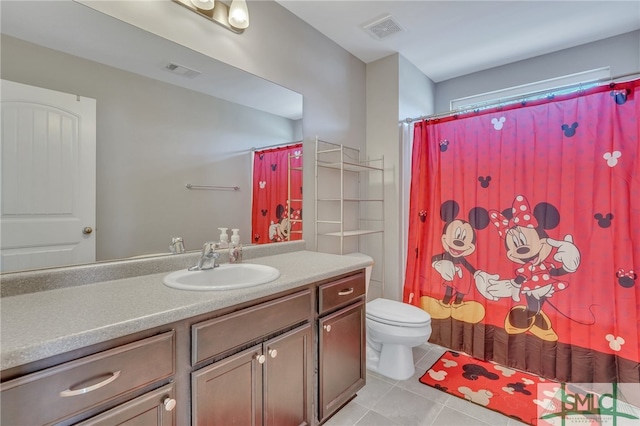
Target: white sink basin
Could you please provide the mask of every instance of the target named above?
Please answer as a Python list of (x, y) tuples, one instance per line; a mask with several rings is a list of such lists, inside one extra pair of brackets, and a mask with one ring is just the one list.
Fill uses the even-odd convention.
[(237, 264), (223, 264), (216, 268), (210, 270), (196, 271), (181, 270), (173, 272), (164, 277), (164, 284), (175, 289), (190, 290), (200, 290), (204, 291), (213, 290), (228, 290), (255, 286), (267, 283), (277, 279), (280, 275), (279, 270), (269, 266), (246, 263), (241, 263)]

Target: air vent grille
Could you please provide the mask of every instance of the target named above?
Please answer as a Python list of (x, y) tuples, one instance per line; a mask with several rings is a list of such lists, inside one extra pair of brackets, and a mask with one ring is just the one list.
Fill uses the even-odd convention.
[(183, 76), (189, 78), (193, 78), (201, 74), (201, 72), (194, 70), (178, 64), (173, 63), (169, 63), (164, 66), (165, 70), (174, 74)]
[(404, 31), (402, 27), (394, 19), (391, 15), (384, 15), (384, 16), (377, 18), (372, 22), (366, 24), (361, 27), (373, 37), (379, 40), (394, 34)]

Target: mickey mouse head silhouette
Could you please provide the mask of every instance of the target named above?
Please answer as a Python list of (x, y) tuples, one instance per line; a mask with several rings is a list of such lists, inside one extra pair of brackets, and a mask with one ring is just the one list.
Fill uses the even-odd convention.
[(608, 213), (604, 216), (600, 213), (594, 214), (594, 218), (598, 221), (598, 225), (603, 228), (607, 228), (611, 226), (611, 221), (614, 217), (612, 213)]
[(494, 118), (490, 121), (493, 125), (495, 130), (501, 130), (507, 118), (503, 117), (498, 118)]
[(566, 137), (570, 137), (574, 136), (576, 132), (576, 128), (580, 125), (576, 122), (575, 122), (570, 126), (564, 123), (561, 127)]
[(271, 164), (271, 169), (272, 171), (276, 171), (277, 167), (277, 164)]
[(620, 151), (614, 151), (612, 152), (607, 152), (603, 154), (603, 158), (607, 161), (607, 166), (612, 167), (616, 166), (618, 162), (618, 157), (619, 159), (622, 155)]
[(449, 142), (447, 139), (444, 139), (439, 142), (440, 147), (440, 151), (442, 152), (446, 152), (448, 148)]
[(491, 180), (492, 179), (491, 176), (487, 176), (485, 177), (479, 176), (478, 179), (482, 188), (488, 188)]
[(421, 222), (425, 222), (426, 220), (427, 215), (427, 211), (423, 209), (424, 210), (420, 210), (419, 214), (418, 212), (419, 218), (419, 219)]
[(609, 342), (609, 346), (612, 350), (616, 351), (620, 351), (622, 349), (622, 345), (625, 344), (625, 339), (619, 336), (615, 336), (611, 334), (606, 334), (605, 339)]
[(259, 181), (259, 185), (260, 189), (264, 189), (266, 185), (266, 181)]

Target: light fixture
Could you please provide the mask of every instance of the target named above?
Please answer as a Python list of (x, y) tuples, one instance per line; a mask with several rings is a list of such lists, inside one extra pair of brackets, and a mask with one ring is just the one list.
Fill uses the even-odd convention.
[(191, 2), (196, 8), (204, 10), (211, 10), (213, 9), (215, 5), (215, 1), (213, 0), (191, 0)]
[(249, 25), (249, 18), (246, 0), (232, 0), (230, 7), (220, 0), (173, 0), (173, 1), (222, 26), (235, 33), (242, 33)]
[(237, 28), (246, 29), (249, 25), (249, 17), (248, 12), (247, 5), (245, 0), (232, 0), (229, 11), (229, 21), (231, 25)]

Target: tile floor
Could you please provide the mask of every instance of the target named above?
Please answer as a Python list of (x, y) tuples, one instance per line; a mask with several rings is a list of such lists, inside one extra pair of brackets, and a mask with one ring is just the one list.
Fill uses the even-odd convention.
[(367, 375), (367, 383), (354, 399), (325, 423), (326, 426), (482, 426), (521, 426), (526, 425), (508, 417), (422, 384), (418, 379), (433, 365), (446, 349), (428, 343), (413, 349), (416, 371), (412, 378), (404, 381), (393, 380), (369, 371)]

